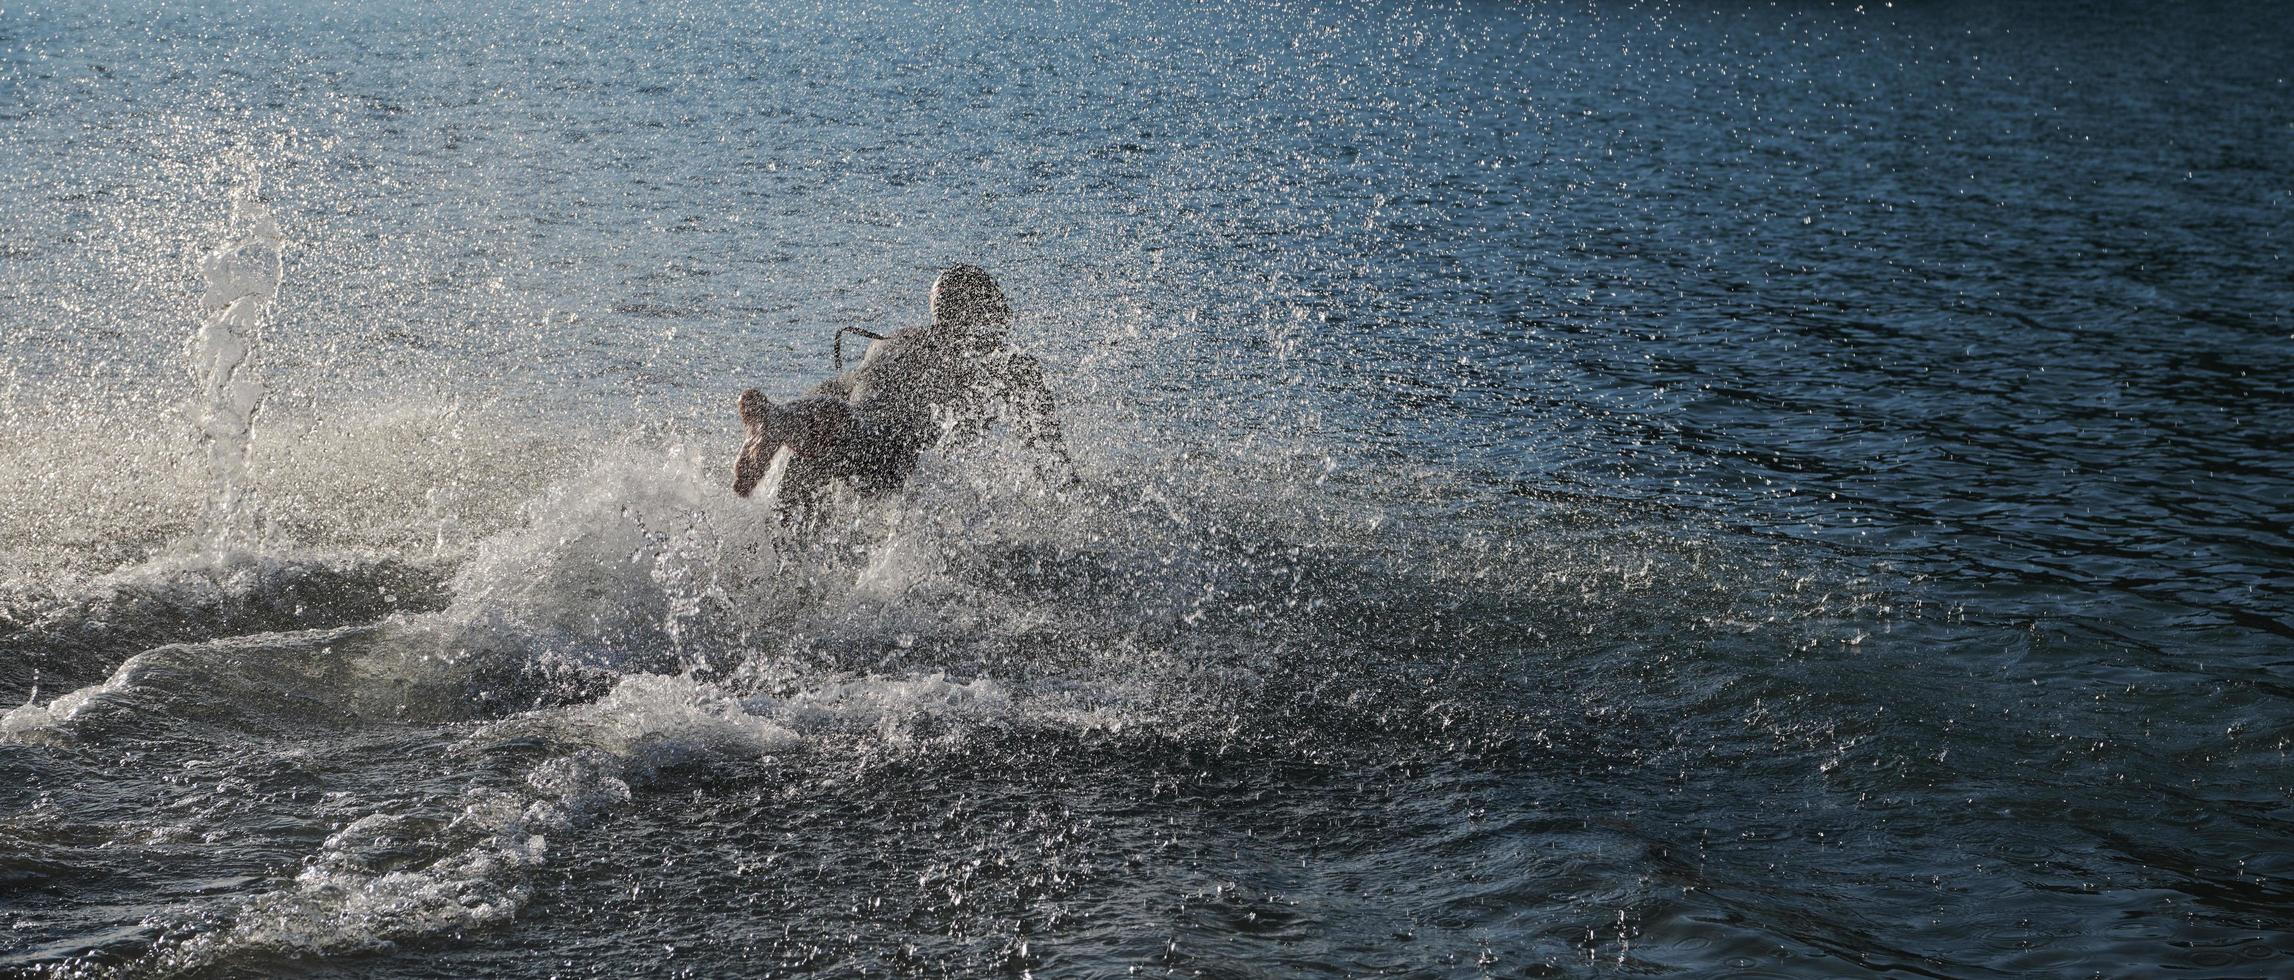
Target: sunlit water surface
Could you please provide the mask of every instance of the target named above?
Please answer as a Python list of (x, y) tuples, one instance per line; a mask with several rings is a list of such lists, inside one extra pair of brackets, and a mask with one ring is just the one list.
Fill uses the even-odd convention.
[[(2294, 968), (2294, 481), (2294, 30), (2283, 5), (1347, 5), (1131, 3), (1112, 7), (408, 3), (116, 6), (71, 2), (0, 14), (0, 972), (45, 976), (1096, 975), (2284, 975)], [(1010, 445), (930, 459), (910, 487), (800, 538), (727, 489), (741, 387), (792, 395), (826, 373), (833, 328), (917, 323), (933, 269), (961, 260), (993, 268), (1022, 310), (1015, 336), (1047, 362), (1088, 483), (1053, 491)]]

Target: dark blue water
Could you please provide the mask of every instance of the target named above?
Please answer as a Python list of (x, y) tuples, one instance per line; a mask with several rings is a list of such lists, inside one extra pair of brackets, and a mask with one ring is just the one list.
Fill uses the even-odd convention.
[[(0, 11), (0, 695), (0, 894), (0, 972), (33, 976), (1107, 975), (2284, 976), (2294, 964), (2294, 16), (2274, 5), (1124, 5), (1120, 7), (284, 4), (257, 7), (37, 4)], [(931, 456), (908, 488), (798, 535), (727, 490), (742, 387), (793, 395), (825, 375), (834, 328), (918, 323), (934, 270), (964, 260), (992, 268), (1021, 312), (1014, 338), (1044, 359), (1087, 482), (1049, 488), (1009, 442)], [(243, 323), (199, 306), (216, 250), (282, 258)]]

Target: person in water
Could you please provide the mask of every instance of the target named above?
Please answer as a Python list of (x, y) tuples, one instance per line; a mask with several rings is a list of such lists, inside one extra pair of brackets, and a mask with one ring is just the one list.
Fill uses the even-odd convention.
[(858, 366), (819, 384), (802, 399), (776, 406), (752, 387), (737, 402), (749, 438), (735, 466), (733, 490), (743, 498), (751, 494), (780, 447), (789, 446), (792, 457), (782, 479), (780, 502), (784, 510), (811, 508), (831, 480), (841, 478), (870, 494), (898, 488), (914, 470), (921, 452), (944, 444), (960, 448), (976, 444), (1007, 411), (1023, 445), (1036, 452), (1046, 473), (1064, 484), (1076, 480), (1052, 397), (1044, 383), (1040, 362), (1008, 343), (1013, 312), (995, 279), (978, 266), (957, 265), (940, 272), (930, 292), (931, 324), (901, 329), (871, 344)]

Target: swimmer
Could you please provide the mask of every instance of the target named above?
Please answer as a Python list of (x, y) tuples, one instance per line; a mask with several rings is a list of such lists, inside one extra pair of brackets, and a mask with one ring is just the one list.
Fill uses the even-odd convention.
[(1008, 414), (1023, 445), (1037, 454), (1040, 468), (1053, 480), (1067, 485), (1077, 478), (1039, 361), (1008, 343), (1013, 313), (996, 280), (977, 265), (957, 265), (940, 272), (930, 292), (931, 324), (901, 329), (872, 343), (857, 366), (818, 385), (802, 399), (776, 406), (752, 388), (738, 402), (749, 437), (735, 466), (734, 492), (748, 497), (781, 447), (788, 446), (793, 456), (782, 481), (781, 504), (784, 510), (811, 507), (830, 480), (843, 478), (866, 494), (898, 488), (913, 471), (922, 452), (940, 445), (975, 445), (997, 421)]

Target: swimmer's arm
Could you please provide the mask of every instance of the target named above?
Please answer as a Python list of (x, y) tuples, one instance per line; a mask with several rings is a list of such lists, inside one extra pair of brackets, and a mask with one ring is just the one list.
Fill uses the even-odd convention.
[(1014, 412), (1014, 423), (1023, 445), (1044, 454), (1057, 463), (1057, 473), (1051, 474), (1071, 481), (1076, 478), (1074, 463), (1065, 448), (1055, 400), (1044, 382), (1041, 363), (1026, 353), (1012, 351), (1004, 371), (1004, 395)]

